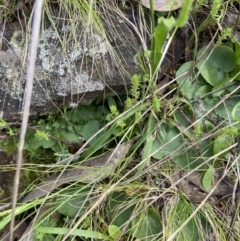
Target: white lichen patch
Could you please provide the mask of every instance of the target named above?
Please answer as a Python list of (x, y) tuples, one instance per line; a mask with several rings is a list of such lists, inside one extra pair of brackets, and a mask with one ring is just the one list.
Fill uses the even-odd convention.
[(90, 80), (90, 78), (86, 71), (81, 71), (83, 72), (77, 75), (70, 81), (63, 77), (60, 78), (60, 84), (58, 85), (58, 89), (57, 94), (60, 96), (67, 96), (70, 92), (72, 95), (76, 94), (80, 94), (82, 93), (95, 91), (104, 89), (104, 83), (100, 80)]
[[(34, 80), (31, 105), (33, 106), (32, 111), (39, 112), (33, 108), (45, 106), (51, 101), (59, 100), (58, 96), (66, 96), (68, 97), (84, 93), (104, 90), (105, 86), (104, 79), (97, 75), (108, 76), (112, 73), (111, 61), (109, 61), (108, 46), (104, 38), (97, 34), (83, 27), (74, 31), (73, 26), (64, 25), (61, 29), (56, 30), (52, 27), (43, 30), (39, 39), (38, 54), (35, 67)], [(27, 47), (25, 39), (25, 34), (20, 31), (15, 31), (9, 42), (9, 48), (5, 51), (0, 51), (0, 69), (1, 89), (5, 96), (10, 95), (10, 100), (3, 99), (0, 103), (9, 109), (11, 104), (12, 99), (14, 99), (14, 106), (21, 112), (21, 105), (23, 98), (25, 85), (27, 74), (28, 57), (29, 53)], [(79, 103), (73, 103), (70, 105), (73, 107)], [(0, 112), (0, 117), (4, 114)]]
[[(64, 26), (60, 32), (56, 33), (51, 27), (43, 31), (39, 43), (39, 57), (43, 69), (48, 72), (57, 74), (61, 76), (71, 72), (67, 70), (74, 68), (75, 62), (84, 56), (89, 56), (96, 59), (100, 58), (108, 53), (106, 43), (102, 37), (96, 34), (85, 32), (84, 37), (78, 35), (75, 40), (67, 40), (67, 36), (71, 36), (72, 29), (68, 26)], [(64, 39), (60, 41), (61, 37)]]
[(108, 53), (107, 47), (105, 42), (102, 37), (96, 34), (93, 34), (87, 38), (86, 47), (84, 50), (85, 54), (93, 58), (97, 58), (98, 59), (102, 57), (103, 56)]
[(24, 52), (19, 49), (16, 53), (16, 51), (12, 49), (8, 49), (6, 52), (2, 51), (0, 51), (0, 62), (1, 60), (0, 69), (0, 78), (6, 81), (1, 81), (1, 90), (5, 92), (10, 94), (13, 99), (20, 99), (23, 92), (22, 84), (25, 82), (26, 77), (26, 73), (24, 70), (20, 71), (18, 67), (21, 62), (21, 60), (20, 56), (23, 56)]

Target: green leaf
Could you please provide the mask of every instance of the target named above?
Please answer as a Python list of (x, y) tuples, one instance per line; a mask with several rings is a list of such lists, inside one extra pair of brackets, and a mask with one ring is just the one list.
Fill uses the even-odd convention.
[[(214, 155), (216, 155), (223, 151), (224, 150), (231, 146), (235, 138), (234, 136), (228, 135), (222, 135), (218, 137), (214, 142)], [(229, 151), (227, 151), (225, 152), (220, 155), (218, 155), (218, 157), (222, 157)]]
[[(176, 231), (186, 220), (192, 213), (193, 211), (191, 205), (185, 201), (181, 200), (179, 200), (171, 217), (169, 217), (171, 221), (170, 222), (172, 232)], [(197, 241), (201, 240), (201, 232), (204, 232), (199, 227), (203, 228), (202, 227), (204, 226), (199, 226), (197, 218), (193, 217), (180, 231), (174, 240), (181, 241)]]
[(45, 140), (41, 140), (41, 142), (39, 143), (41, 143), (43, 148), (46, 149), (51, 148), (58, 143), (57, 142), (57, 141), (50, 137), (48, 138), (50, 139), (43, 141)]
[(234, 69), (235, 65), (235, 59), (234, 52), (230, 47), (226, 46), (223, 46), (225, 45), (214, 48), (206, 46), (205, 46), (198, 51), (197, 57), (199, 60), (197, 64), (197, 67), (204, 78), (210, 85), (215, 86), (219, 86), (223, 85), (226, 81), (228, 81), (227, 77), (227, 73), (232, 71)]
[[(195, 119), (195, 118), (192, 111), (194, 111), (195, 110), (191, 107), (193, 106), (185, 105), (183, 106), (178, 108), (174, 113), (174, 120), (178, 123), (182, 125), (182, 127), (188, 128), (191, 123), (189, 123)], [(186, 117), (187, 115), (187, 119)]]
[(239, 66), (240, 66), (240, 43), (238, 42), (237, 42), (234, 44), (235, 48), (235, 53), (236, 65)]
[[(224, 94), (225, 90), (225, 88), (221, 88), (223, 89), (219, 88), (223, 86), (214, 86), (212, 89), (212, 96), (215, 98), (219, 97)], [(226, 76), (228, 80), (229, 78), (229, 76), (227, 72)]]
[(35, 132), (31, 130), (28, 130), (26, 136), (26, 141), (24, 147), (25, 148), (30, 151), (34, 151), (38, 150), (41, 146), (42, 145), (41, 140), (38, 140), (35, 136)]
[(198, 119), (202, 118), (203, 114), (204, 115), (211, 110), (215, 109), (215, 106), (219, 103), (219, 99), (211, 99), (205, 98), (207, 99), (200, 99), (194, 103), (193, 104), (193, 108), (195, 111), (195, 118)]
[(158, 68), (159, 68), (161, 57), (162, 59), (162, 50), (164, 46), (169, 32), (175, 24), (175, 19), (172, 17), (168, 18), (160, 17), (158, 20), (158, 24), (154, 32), (153, 40), (152, 53), (151, 61), (152, 61), (151, 65), (152, 69), (152, 74), (155, 74)]
[(80, 106), (75, 110), (77, 111), (71, 111), (67, 112), (67, 118), (75, 124), (85, 124), (90, 121), (96, 119), (96, 110), (94, 105), (89, 105), (87, 106)]
[[(194, 97), (195, 93), (199, 88), (199, 85), (196, 80), (196, 74), (194, 70), (193, 70), (190, 72), (189, 72), (194, 63), (192, 61), (184, 63), (177, 71), (176, 74), (177, 82), (181, 92), (182, 96), (186, 96), (188, 99), (192, 99)], [(183, 74), (183, 77), (179, 77), (182, 76)]]
[(162, 222), (160, 217), (158, 213), (155, 209), (150, 207), (144, 212), (140, 214), (132, 220), (132, 225), (131, 234), (132, 236), (141, 240), (147, 241), (160, 240), (160, 237), (162, 233)]
[[(187, 23), (189, 15), (190, 15), (190, 12), (192, 8), (192, 4), (193, 0), (186, 0), (184, 1), (183, 1), (179, 16), (176, 22), (176, 26), (180, 28), (185, 27), (183, 26)], [(169, 3), (171, 2), (175, 2), (173, 1), (169, 1)]]
[(202, 86), (196, 91), (194, 95), (194, 99), (201, 98), (205, 95), (206, 95), (212, 91), (212, 87), (209, 85), (205, 85), (203, 86)]
[(68, 131), (66, 127), (66, 130), (65, 128), (63, 129), (59, 129), (59, 131), (58, 136), (62, 139), (70, 142), (74, 142), (79, 143), (80, 141), (80, 140), (77, 135), (76, 135), (74, 131)]
[(211, 165), (210, 165), (206, 172), (204, 174), (202, 180), (203, 187), (204, 187), (206, 191), (210, 191), (212, 187), (212, 184), (214, 177), (215, 170), (213, 166)]
[(66, 189), (60, 193), (59, 194), (55, 202), (55, 206), (57, 211), (61, 214), (65, 216), (72, 217), (74, 217), (76, 214), (81, 215), (86, 211), (90, 203), (89, 199), (90, 201), (89, 193), (91, 189), (87, 187), (79, 187), (79, 191)]
[(94, 240), (112, 240), (105, 235), (99, 232), (94, 231), (90, 230), (85, 230), (79, 229), (73, 228), (75, 229), (64, 228), (50, 227), (52, 228), (46, 227), (36, 226), (38, 227), (34, 227), (35, 231), (41, 233), (47, 234), (66, 235), (70, 235), (82, 237), (86, 239), (88, 238)]
[[(233, 71), (231, 71), (230, 76), (231, 79), (238, 80), (239, 82), (240, 78), (240, 66), (239, 65), (235, 67)], [(236, 61), (240, 62), (240, 57), (239, 60)]]
[[(111, 127), (101, 135), (97, 141), (91, 146), (81, 155), (81, 159), (83, 160), (89, 157), (102, 147), (109, 139), (115, 132), (118, 128), (119, 127), (115, 124), (117, 123), (113, 123)], [(147, 102), (140, 105), (137, 105), (132, 108), (124, 113), (118, 120), (119, 122), (123, 122), (139, 111), (141, 111), (145, 110), (148, 105), (148, 103)]]
[(114, 98), (113, 97), (109, 97), (108, 100), (108, 104), (109, 108), (112, 106), (116, 106), (116, 102)]
[(232, 111), (232, 115), (233, 119), (239, 122), (240, 120), (240, 102), (238, 102), (234, 107)]
[(239, 96), (231, 96), (231, 97), (227, 99), (222, 103), (215, 108), (215, 112), (222, 118), (225, 120), (226, 120), (225, 123), (226, 125), (230, 125), (236, 121), (236, 119), (235, 118), (239, 116), (239, 113), (236, 113), (236, 111), (234, 116), (231, 114), (234, 113), (235, 110), (234, 110), (240, 101), (240, 100)]
[(155, 119), (151, 113), (150, 112), (147, 125), (147, 129), (144, 134), (146, 137), (145, 144), (143, 149), (142, 160), (141, 164), (136, 172), (141, 173), (142, 171), (145, 167), (148, 162), (149, 158), (151, 157), (152, 143), (153, 143), (152, 140), (153, 140), (152, 133), (154, 131)]
[(130, 223), (129, 221), (135, 208), (136, 204), (132, 202), (131, 204), (132, 199), (125, 194), (125, 192), (115, 192), (110, 195), (108, 199), (108, 203), (106, 207), (106, 210), (109, 223), (116, 226), (122, 230), (124, 229), (126, 232), (130, 230)]
[[(85, 140), (86, 141), (87, 141), (100, 130), (100, 124), (97, 120), (93, 120), (91, 121), (90, 121), (84, 126), (83, 131), (83, 136)], [(94, 143), (99, 137), (99, 135), (98, 135), (92, 139), (89, 143), (90, 145)]]
[(205, 140), (197, 144), (194, 144), (198, 146), (193, 146), (193, 147), (186, 151), (183, 150), (189, 146), (189, 145), (185, 144), (181, 149), (182, 151), (177, 156), (173, 158), (174, 163), (180, 168), (187, 170), (190, 170), (198, 167), (201, 166), (201, 169), (206, 169), (208, 165), (204, 164), (203, 164), (207, 158), (211, 157), (213, 154), (213, 149), (212, 144), (210, 140)]
[[(182, 139), (180, 135), (179, 134), (180, 133), (177, 128), (168, 129), (166, 125), (167, 124), (162, 124), (159, 129), (158, 133), (157, 134), (157, 138), (153, 141), (152, 145), (151, 154), (155, 159), (160, 159), (167, 155), (171, 154), (172, 153), (178, 149), (182, 144)], [(179, 135), (178, 137), (175, 136)]]
[(121, 230), (119, 229), (120, 228), (114, 225), (109, 225), (108, 228), (108, 232), (111, 238), (116, 239), (118, 238), (121, 232)]
[(0, 127), (4, 127), (8, 124), (7, 123), (4, 119), (0, 118)]

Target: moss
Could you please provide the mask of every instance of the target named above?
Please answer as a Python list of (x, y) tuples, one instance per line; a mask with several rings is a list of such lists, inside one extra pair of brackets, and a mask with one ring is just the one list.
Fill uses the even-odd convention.
[(23, 31), (19, 30), (17, 31), (15, 31), (12, 36), (10, 41), (11, 45), (15, 48), (15, 52), (17, 50), (21, 50), (20, 51), (24, 48), (25, 44), (25, 36)]
[(14, 137), (10, 137), (12, 138), (4, 139), (0, 140), (0, 148), (8, 155), (13, 155), (11, 154), (16, 153), (17, 149), (17, 139)]

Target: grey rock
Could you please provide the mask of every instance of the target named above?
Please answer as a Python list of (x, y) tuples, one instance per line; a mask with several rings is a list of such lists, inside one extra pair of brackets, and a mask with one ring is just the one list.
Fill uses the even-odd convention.
[[(46, 114), (57, 107), (62, 108), (63, 106), (74, 107), (80, 104), (87, 104), (99, 96), (104, 96), (112, 94), (122, 94), (127, 93), (131, 74), (139, 73), (139, 68), (135, 62), (134, 57), (137, 51), (139, 45), (138, 40), (132, 29), (128, 28), (124, 21), (120, 21), (115, 17), (109, 14), (107, 22), (103, 22), (107, 38), (103, 38), (100, 34), (96, 33), (87, 27), (77, 28), (75, 34), (75, 38), (67, 38), (72, 30), (71, 26), (65, 25), (56, 30), (51, 26), (45, 28), (41, 33), (39, 41), (38, 55), (36, 63), (31, 105), (30, 117)], [(0, 116), (8, 121), (18, 120), (21, 119), (28, 60), (26, 37), (25, 27), (23, 22), (17, 22), (6, 25), (4, 32), (0, 27), (0, 48)]]

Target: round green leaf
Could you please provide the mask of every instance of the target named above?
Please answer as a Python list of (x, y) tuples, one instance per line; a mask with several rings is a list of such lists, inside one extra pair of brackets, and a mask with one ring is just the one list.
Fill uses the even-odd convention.
[[(181, 94), (189, 99), (191, 99), (193, 98), (196, 91), (198, 90), (199, 86), (197, 82), (192, 80), (196, 79), (195, 78), (195, 71), (190, 69), (193, 65), (193, 61), (192, 61), (184, 63), (177, 71), (176, 74), (178, 86), (179, 86)], [(190, 71), (192, 72), (189, 72)], [(181, 76), (183, 77), (180, 77)]]
[(74, 131), (68, 131), (67, 128), (63, 128), (65, 129), (60, 129), (58, 133), (59, 137), (63, 139), (64, 140), (71, 142), (74, 142), (79, 143), (80, 141), (80, 140), (77, 135), (76, 135)]
[[(212, 141), (208, 139), (204, 140), (200, 141), (202, 140), (197, 141), (197, 136), (196, 139), (196, 143), (191, 143), (192, 145), (190, 149), (189, 148), (189, 143), (185, 142), (185, 143), (182, 147), (180, 152), (173, 158), (173, 162), (179, 167), (186, 170), (191, 170), (196, 168), (207, 169), (208, 165), (204, 164), (206, 160), (207, 159), (213, 155), (213, 146)], [(201, 138), (200, 135), (199, 138)]]
[(108, 103), (109, 107), (112, 106), (116, 106), (116, 102), (114, 98), (113, 97), (109, 97), (108, 99)]
[(70, 118), (68, 119), (71, 120), (74, 124), (78, 123), (83, 124), (85, 124), (90, 121), (96, 119), (96, 109), (94, 105), (90, 105), (86, 106), (79, 106), (76, 111), (77, 112), (69, 111)]
[[(189, 203), (186, 202), (182, 200), (180, 200), (177, 204), (175, 208), (175, 211), (170, 218), (170, 224), (172, 227), (172, 232), (173, 232), (179, 228), (193, 212), (192, 208)], [(201, 236), (201, 232), (204, 231), (200, 229), (197, 218), (193, 217), (180, 231), (176, 237), (175, 240), (180, 241), (184, 241), (188, 240), (195, 241), (199, 241)]]
[[(58, 196), (55, 203), (55, 206), (58, 212), (64, 216), (73, 217), (77, 214), (80, 215), (84, 213), (87, 209), (90, 203), (89, 192), (92, 189), (88, 188), (84, 188), (84, 186), (80, 192), (75, 190), (69, 190), (67, 189), (61, 192)], [(79, 189), (81, 188), (80, 186)]]
[(212, 87), (209, 85), (205, 85), (201, 87), (195, 92), (194, 97), (195, 98), (201, 98), (205, 95), (211, 92), (212, 91)]
[[(214, 155), (215, 155), (223, 151), (232, 145), (233, 142), (235, 137), (234, 136), (226, 135), (222, 135), (218, 137), (214, 142)], [(219, 157), (221, 157), (225, 155), (227, 151), (218, 156)]]
[(197, 55), (198, 60), (197, 67), (204, 78), (210, 85), (215, 86), (219, 86), (228, 80), (225, 78), (227, 77), (227, 73), (232, 71), (234, 69), (235, 65), (235, 57), (234, 52), (230, 47), (226, 46), (223, 46), (225, 45), (214, 48), (205, 46), (201, 49), (199, 51)]
[(117, 239), (121, 232), (121, 230), (119, 229), (120, 228), (114, 225), (109, 225), (108, 228), (108, 232), (111, 238), (116, 239)]
[(140, 214), (132, 220), (132, 226), (131, 235), (136, 238), (138, 238), (142, 241), (142, 240), (147, 241), (160, 240), (160, 238), (162, 231), (162, 222), (160, 216), (156, 210), (152, 208), (148, 208), (146, 212), (147, 213)]
[[(111, 225), (114, 225), (120, 228), (121, 230), (124, 229), (127, 231), (130, 230), (130, 225), (129, 221), (131, 217), (135, 207), (135, 203), (131, 203), (132, 199), (125, 194), (125, 192), (114, 192), (109, 196), (108, 200), (108, 204), (106, 208), (108, 220)], [(129, 225), (126, 227), (127, 223)]]
[(43, 148), (45, 149), (50, 148), (57, 144), (57, 141), (50, 137), (49, 136), (48, 140), (44, 139), (46, 140), (42, 139), (43, 140), (37, 140), (41, 142), (39, 143), (41, 143)]
[[(240, 115), (236, 113), (233, 117), (232, 113), (234, 113), (234, 108), (236, 108), (236, 105), (240, 102), (240, 98), (237, 96), (232, 96), (224, 101), (224, 102), (217, 106), (215, 110), (216, 112), (219, 116), (227, 121), (230, 118), (231, 121), (233, 122), (237, 121), (234, 119)], [(229, 124), (231, 124), (230, 122)]]
[(155, 153), (151, 155), (157, 159), (161, 159), (161, 158), (170, 154), (177, 150), (182, 144), (182, 140), (180, 133), (177, 128), (168, 129), (165, 124), (162, 124), (159, 129), (159, 131), (157, 134), (157, 138), (153, 141), (151, 153)]
[[(86, 141), (87, 141), (100, 130), (100, 124), (97, 120), (94, 120), (90, 121), (84, 126), (83, 131), (83, 136)], [(98, 137), (97, 135), (95, 138), (94, 138), (90, 141), (90, 145), (96, 141)]]
[(197, 101), (193, 103), (193, 108), (195, 111), (195, 118), (197, 119), (202, 118), (203, 114), (204, 115), (211, 110), (213, 110), (215, 106), (219, 103), (219, 99), (209, 99), (205, 98), (207, 99), (200, 99)]
[[(194, 96), (196, 91), (198, 90), (199, 86), (197, 82), (198, 81), (194, 81), (195, 77), (195, 71), (190, 71), (192, 72), (188, 73), (193, 65), (193, 61), (192, 61), (184, 63), (177, 71), (176, 74), (177, 82), (181, 92), (182, 96), (186, 96), (188, 99), (192, 99)], [(183, 77), (180, 77), (181, 76)]]

